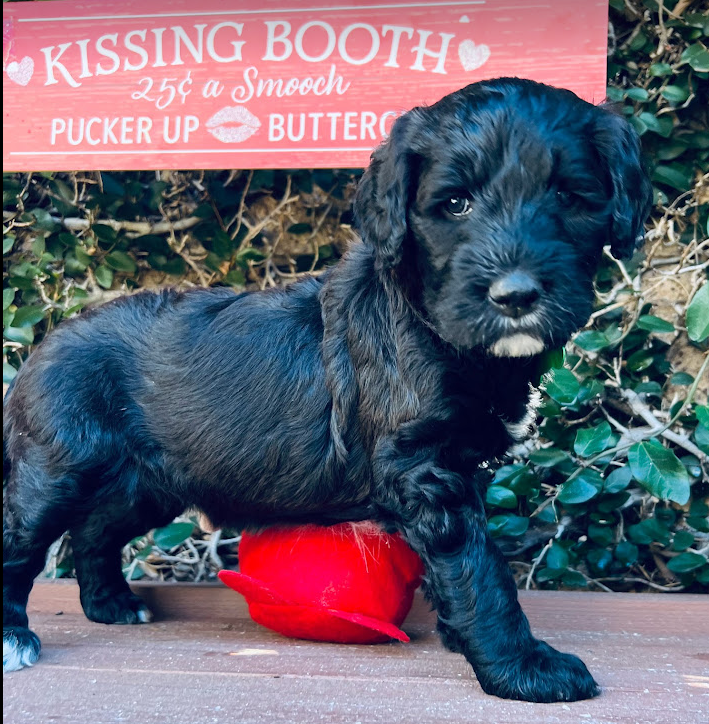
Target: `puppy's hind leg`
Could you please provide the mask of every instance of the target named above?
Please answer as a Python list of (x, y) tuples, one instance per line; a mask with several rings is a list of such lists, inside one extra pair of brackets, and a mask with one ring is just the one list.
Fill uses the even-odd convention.
[(142, 599), (132, 593), (122, 573), (121, 550), (131, 539), (146, 532), (153, 527), (165, 525), (183, 510), (179, 504), (171, 506), (159, 505), (153, 500), (128, 501), (125, 496), (115, 495), (100, 502), (83, 522), (70, 530), (81, 602), (85, 615), (92, 621), (109, 624), (128, 624), (145, 623), (152, 620), (152, 613)]
[(69, 493), (73, 488), (73, 480), (52, 480), (40, 469), (20, 459), (13, 467), (7, 489), (3, 515), (3, 671), (13, 671), (33, 664), (39, 656), (41, 646), (38, 636), (28, 628), (27, 601), (35, 578), (43, 569), (48, 546), (65, 531), (75, 507)]

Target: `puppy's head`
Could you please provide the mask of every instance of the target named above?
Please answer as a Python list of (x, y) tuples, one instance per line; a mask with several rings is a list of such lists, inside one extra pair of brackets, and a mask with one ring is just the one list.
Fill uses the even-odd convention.
[(441, 337), (459, 349), (480, 348), (493, 355), (512, 357), (533, 355), (561, 345), (589, 318), (593, 300), (592, 278), (606, 243), (618, 257), (629, 257), (643, 235), (643, 223), (651, 205), (651, 186), (641, 165), (638, 137), (625, 120), (566, 91), (519, 79), (501, 79), (471, 85), (426, 108), (416, 108), (397, 120), (387, 141), (377, 149), (356, 193), (355, 212), (364, 241), (374, 247), (377, 269), (405, 281), (410, 294)]

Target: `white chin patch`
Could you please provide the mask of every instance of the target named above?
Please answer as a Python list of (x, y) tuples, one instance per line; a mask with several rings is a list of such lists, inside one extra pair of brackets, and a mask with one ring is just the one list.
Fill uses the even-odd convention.
[(544, 343), (539, 339), (526, 334), (519, 333), (507, 336), (500, 339), (491, 346), (489, 351), (492, 355), (500, 357), (519, 357), (532, 356), (541, 353), (545, 348)]

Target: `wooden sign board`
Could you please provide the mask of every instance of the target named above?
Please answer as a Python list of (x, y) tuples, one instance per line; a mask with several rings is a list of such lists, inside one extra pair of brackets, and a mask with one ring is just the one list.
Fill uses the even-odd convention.
[(605, 95), (607, 3), (603, 0), (477, 0), (442, 2), (407, 0), (121, 0), (3, 3), (3, 169), (10, 170), (359, 167), (367, 165), (371, 150), (383, 140), (394, 118), (413, 106), (433, 102), (449, 92), (481, 79), (511, 75), (525, 77), (570, 89), (589, 101), (600, 102)]

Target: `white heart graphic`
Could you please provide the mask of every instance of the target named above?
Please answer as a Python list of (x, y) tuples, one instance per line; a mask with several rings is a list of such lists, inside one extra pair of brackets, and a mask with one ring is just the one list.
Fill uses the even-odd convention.
[(458, 53), (461, 64), (465, 71), (471, 71), (479, 68), (486, 63), (490, 56), (490, 50), (488, 46), (483, 44), (477, 45), (472, 41), (466, 39), (459, 44)]
[(34, 62), (32, 58), (26, 55), (19, 63), (16, 61), (12, 61), (7, 65), (6, 70), (8, 77), (14, 82), (22, 86), (26, 86), (32, 78), (34, 70)]

